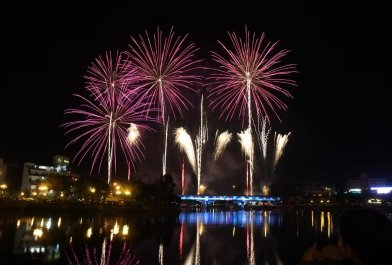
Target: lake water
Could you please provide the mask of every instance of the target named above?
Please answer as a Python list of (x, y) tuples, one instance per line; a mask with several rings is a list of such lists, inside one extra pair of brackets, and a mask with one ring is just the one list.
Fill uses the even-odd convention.
[(203, 212), (182, 212), (178, 214), (161, 214), (127, 213), (115, 215), (96, 214), (92, 215), (52, 215), (20, 216), (2, 213), (0, 217), (0, 264), (79, 264), (117, 264), (163, 264), (167, 265), (184, 264), (260, 264), (264, 265), (281, 264), (297, 264), (305, 248), (315, 241), (321, 246), (330, 243), (337, 243), (339, 213), (327, 211), (287, 211), (283, 210), (253, 211), (230, 211), (212, 210)]

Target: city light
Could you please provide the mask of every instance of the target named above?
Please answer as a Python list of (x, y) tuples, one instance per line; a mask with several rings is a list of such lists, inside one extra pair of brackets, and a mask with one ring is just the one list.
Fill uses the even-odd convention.
[(374, 191), (374, 189), (377, 193), (378, 194), (387, 194), (391, 193), (392, 189), (392, 187), (371, 187), (371, 190)]
[(362, 190), (359, 188), (351, 188), (353, 189), (349, 189), (349, 193), (353, 193), (358, 194), (362, 193)]
[(42, 228), (36, 228), (35, 230), (34, 228), (33, 235), (34, 235), (36, 239), (42, 236), (43, 235), (43, 231)]
[(128, 225), (124, 225), (122, 229), (122, 235), (126, 236), (127, 234), (128, 236), (129, 230), (129, 226)]
[(90, 238), (92, 234), (92, 227), (89, 227), (86, 233), (87, 238)]

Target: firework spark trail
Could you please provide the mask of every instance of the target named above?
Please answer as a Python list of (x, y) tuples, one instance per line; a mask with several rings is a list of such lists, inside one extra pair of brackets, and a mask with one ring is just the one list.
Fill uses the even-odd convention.
[(194, 172), (196, 173), (196, 160), (195, 153), (192, 140), (190, 136), (186, 131), (184, 128), (180, 127), (175, 132), (175, 141), (182, 151), (184, 151), (188, 158), (189, 163), (190, 163)]
[[(252, 136), (250, 128), (249, 128), (237, 134), (242, 148), (242, 150), (247, 158), (247, 163), (249, 163), (249, 169), (248, 167), (249, 173), (249, 187), (248, 192), (247, 190), (248, 195), (253, 195), (253, 166), (254, 146)], [(247, 180), (247, 184), (248, 186), (248, 182)]]
[(162, 172), (163, 172), (163, 176), (166, 175), (167, 156), (167, 142), (168, 138), (169, 124), (169, 116), (165, 125), (164, 123), (164, 144), (163, 159), (162, 163), (163, 167)]
[(197, 134), (195, 142), (196, 150), (197, 174), (197, 194), (200, 195), (201, 172), (202, 170), (202, 162), (203, 148), (206, 142), (208, 137), (208, 132), (207, 123), (206, 121), (204, 125), (205, 116), (204, 118), (203, 107), (203, 95), (201, 98), (200, 121), (199, 133)]
[(221, 133), (216, 139), (214, 155), (213, 156), (215, 161), (222, 155), (227, 145), (231, 142), (232, 136), (232, 134), (227, 131)]
[[(131, 43), (127, 54), (131, 63), (135, 68), (138, 81), (135, 88), (142, 95), (148, 95), (148, 107), (157, 106), (160, 111), (161, 121), (163, 125), (164, 140), (165, 140), (164, 146), (167, 147), (167, 130), (166, 119), (170, 113), (175, 117), (177, 113), (182, 114), (183, 110), (192, 105), (184, 92), (188, 91), (192, 92), (196, 92), (192, 86), (199, 81), (200, 77), (191, 73), (198, 68), (197, 65), (201, 60), (195, 60), (195, 53), (197, 49), (194, 44), (186, 44), (187, 35), (176, 37), (172, 27), (167, 37), (164, 37), (161, 30), (158, 27), (156, 33), (151, 36), (146, 31), (144, 35), (139, 35), (138, 39), (131, 36)], [(166, 168), (167, 150), (165, 147), (163, 157), (163, 175), (166, 175)]]
[[(263, 156), (264, 161), (265, 160), (267, 155), (267, 151), (268, 137), (271, 130), (269, 127), (267, 131), (267, 124), (266, 126), (267, 121), (266, 118), (262, 118), (257, 127), (256, 126), (256, 130), (259, 146), (260, 150)], [(260, 125), (261, 123), (261, 127), (260, 129)]]
[[(127, 86), (131, 80), (129, 76), (125, 77), (121, 80), (122, 75), (116, 72), (118, 68), (123, 69), (118, 65), (121, 60), (119, 57), (112, 58), (110, 54), (105, 58), (110, 61), (101, 61), (101, 58), (97, 60), (101, 69), (93, 63), (89, 73), (91, 75), (95, 74), (99, 77), (86, 78), (88, 80), (86, 88), (89, 93), (89, 97), (85, 97), (80, 95), (75, 94), (74, 96), (83, 102), (78, 108), (64, 110), (65, 114), (74, 116), (74, 120), (61, 125), (66, 129), (66, 134), (76, 134), (73, 138), (67, 145), (67, 147), (76, 142), (84, 142), (75, 156), (74, 160), (79, 160), (79, 165), (89, 152), (93, 159), (90, 174), (97, 165), (99, 173), (104, 155), (107, 154), (108, 164), (108, 183), (110, 182), (114, 165), (114, 173), (116, 172), (117, 158), (118, 153), (117, 146), (119, 145), (123, 155), (128, 165), (134, 165), (134, 160), (141, 160), (143, 156), (142, 150), (144, 147), (139, 139), (135, 139), (134, 143), (130, 144), (128, 138), (128, 127), (133, 123), (141, 130), (152, 130), (146, 125), (141, 124), (157, 120), (147, 116), (148, 112), (154, 112), (154, 109), (146, 111), (146, 105), (136, 93), (128, 93)], [(102, 71), (102, 76), (97, 75)], [(107, 79), (98, 80), (101, 77)]]
[(291, 132), (289, 132), (289, 133), (285, 135), (277, 134), (275, 132), (275, 151), (274, 166), (274, 170), (283, 153), (286, 145), (288, 141), (288, 139), (291, 134)]
[(84, 256), (80, 259), (77, 255), (73, 247), (71, 247), (71, 254), (70, 256), (67, 251), (66, 254), (68, 264), (73, 265), (81, 265), (80, 260), (83, 260), (83, 264), (90, 265), (109, 265), (113, 264), (120, 265), (138, 265), (140, 262), (139, 258), (136, 255), (134, 251), (133, 251), (124, 243), (120, 253), (117, 260), (113, 258), (111, 254), (112, 246), (112, 240), (108, 244), (106, 237), (102, 244), (101, 253), (99, 257), (96, 247), (90, 250), (86, 244)]

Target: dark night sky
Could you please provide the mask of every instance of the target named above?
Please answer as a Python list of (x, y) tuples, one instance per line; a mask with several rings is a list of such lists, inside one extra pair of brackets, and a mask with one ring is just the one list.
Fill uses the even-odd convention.
[[(184, 4), (174, 11), (174, 4), (123, 4), (116, 0), (110, 4), (78, 4), (39, 2), (0, 7), (1, 113), (0, 154), (7, 162), (21, 163), (28, 161), (49, 164), (53, 154), (62, 153), (72, 157), (74, 150), (64, 150), (65, 143), (64, 130), (59, 127), (64, 121), (63, 110), (76, 105), (70, 94), (82, 91), (85, 70), (93, 59), (107, 50), (126, 49), (131, 35), (139, 34), (146, 29), (152, 32), (158, 25), (167, 30), (173, 25), (178, 34), (190, 33), (189, 39), (201, 49), (198, 55), (208, 63), (210, 59), (209, 52), (218, 48), (216, 39), (228, 42), (226, 31), (231, 30), (242, 33), (246, 24), (254, 32), (266, 32), (268, 40), (280, 40), (279, 47), (292, 50), (285, 62), (298, 64), (299, 74), (294, 77), (298, 83), (298, 87), (290, 88), (294, 96), (294, 100), (287, 100), (290, 110), (281, 114), (283, 123), (272, 120), (272, 128), (284, 134), (290, 130), (293, 134), (277, 173), (283, 178), (301, 181), (338, 182), (367, 171), (373, 177), (392, 177), (392, 166), (391, 113), (388, 92), (392, 84), (391, 79), (392, 44), (390, 38), (392, 26), (391, 7), (386, 1), (367, 1), (352, 4), (329, 1), (325, 4), (306, 4), (302, 1), (261, 1), (246, 8), (240, 6), (212, 7), (195, 2)], [(137, 166), (138, 171), (160, 170), (160, 159), (147, 150), (146, 162)], [(234, 149), (227, 154), (225, 159), (238, 161), (237, 173), (231, 175), (231, 182), (241, 171), (242, 156)], [(179, 171), (179, 158), (172, 158), (168, 171)], [(146, 147), (157, 146), (153, 142), (157, 135), (145, 136)], [(238, 122), (234, 121), (224, 126), (239, 128)], [(215, 114), (209, 114), (211, 121)], [(176, 122), (183, 125), (183, 121)]]

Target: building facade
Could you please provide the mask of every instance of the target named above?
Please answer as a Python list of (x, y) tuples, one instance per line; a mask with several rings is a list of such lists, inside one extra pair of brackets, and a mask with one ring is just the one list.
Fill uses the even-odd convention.
[(4, 160), (1, 157), (0, 160), (0, 185), (6, 183), (7, 170), (7, 166), (8, 165), (4, 164)]
[(53, 157), (53, 165), (48, 166), (46, 165), (39, 165), (34, 163), (28, 162), (24, 164), (21, 188), (21, 191), (30, 193), (33, 196), (46, 196), (49, 194), (54, 192), (48, 184), (47, 179), (49, 175), (54, 176), (57, 178), (66, 178), (71, 177), (69, 169), (69, 158), (64, 156), (59, 156), (57, 155)]

